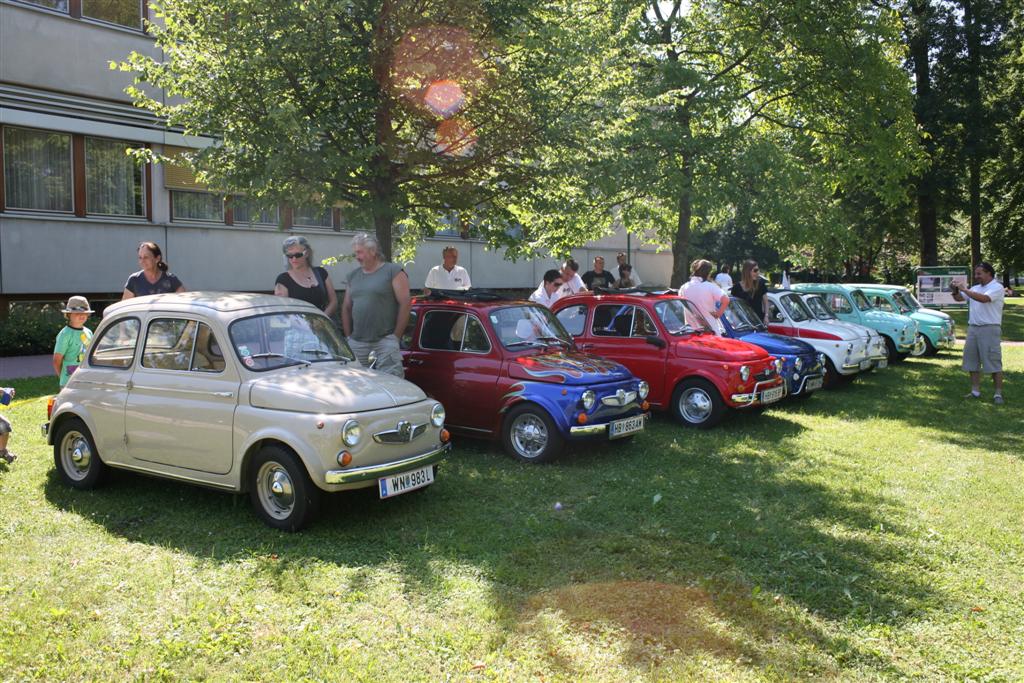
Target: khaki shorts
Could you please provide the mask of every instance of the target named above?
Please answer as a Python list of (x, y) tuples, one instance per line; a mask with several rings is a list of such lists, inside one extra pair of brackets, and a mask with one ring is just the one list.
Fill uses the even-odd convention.
[(375, 351), (377, 356), (377, 363), (374, 369), (404, 378), (404, 370), (402, 364), (402, 358), (398, 338), (391, 334), (375, 342), (364, 342), (349, 338), (347, 342), (361, 364), (365, 366), (369, 365), (368, 356), (371, 351)]
[(983, 372), (987, 374), (1002, 372), (1001, 351), (1001, 325), (969, 325), (963, 353), (962, 368), (969, 372)]

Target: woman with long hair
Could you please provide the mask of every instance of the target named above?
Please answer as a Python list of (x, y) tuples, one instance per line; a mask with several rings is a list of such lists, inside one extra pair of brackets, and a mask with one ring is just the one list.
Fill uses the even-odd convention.
[(160, 247), (154, 242), (147, 241), (140, 244), (138, 248), (138, 262), (142, 269), (130, 275), (124, 286), (122, 300), (147, 295), (177, 292), (184, 292), (185, 288), (179, 278), (169, 271), (169, 265), (164, 261)]
[(767, 291), (767, 287), (765, 279), (761, 277), (758, 263), (751, 258), (743, 262), (740, 281), (735, 283), (730, 292), (732, 296), (746, 301), (761, 320), (766, 320), (766, 313), (764, 305), (764, 298)]
[(274, 295), (295, 298), (312, 304), (332, 318), (335, 314), (339, 305), (333, 283), (326, 269), (315, 265), (313, 250), (307, 239), (301, 236), (289, 236), (283, 241), (282, 250), (287, 270), (279, 274), (275, 282)]

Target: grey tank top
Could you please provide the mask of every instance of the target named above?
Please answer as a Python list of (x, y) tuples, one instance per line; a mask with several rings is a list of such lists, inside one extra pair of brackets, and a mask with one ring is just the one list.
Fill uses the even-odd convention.
[(399, 306), (394, 294), (392, 283), (393, 278), (404, 269), (398, 264), (386, 262), (372, 273), (367, 274), (359, 267), (350, 272), (347, 282), (347, 289), (352, 301), (352, 338), (361, 342), (376, 342), (389, 334), (393, 334)]

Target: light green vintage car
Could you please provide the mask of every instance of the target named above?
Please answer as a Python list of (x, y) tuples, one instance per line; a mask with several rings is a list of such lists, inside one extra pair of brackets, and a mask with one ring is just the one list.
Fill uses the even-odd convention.
[(899, 361), (910, 355), (920, 355), (924, 350), (924, 340), (919, 337), (918, 323), (907, 316), (885, 312), (875, 309), (859, 286), (848, 286), (840, 284), (812, 283), (801, 283), (792, 286), (795, 291), (820, 294), (839, 319), (869, 327), (876, 330), (884, 339), (890, 360)]
[(882, 311), (908, 316), (918, 323), (920, 335), (924, 342), (923, 355), (936, 355), (939, 350), (953, 348), (955, 341), (955, 326), (951, 317), (940, 311), (922, 308), (904, 287), (893, 285), (875, 285), (861, 285), (860, 288), (873, 306)]

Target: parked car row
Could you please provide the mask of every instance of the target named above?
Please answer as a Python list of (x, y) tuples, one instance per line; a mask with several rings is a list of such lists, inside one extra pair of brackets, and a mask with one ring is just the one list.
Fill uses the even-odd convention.
[(733, 300), (722, 318), (726, 333), (719, 337), (695, 307), (669, 290), (643, 289), (564, 297), (552, 309), (483, 291), (437, 292), (414, 300), (409, 325), (401, 341), (405, 380), (361, 366), (331, 320), (311, 305), (294, 300), (254, 294), (193, 292), (133, 298), (108, 307), (83, 363), (50, 404), (43, 433), (53, 447), (58, 476), (72, 488), (97, 487), (112, 467), (249, 495), (257, 515), (271, 527), (297, 531), (314, 518), (325, 494), (373, 486), (384, 499), (424, 488), (434, 481), (438, 464), (451, 449), (450, 433), (498, 440), (511, 457), (530, 463), (552, 460), (567, 442), (628, 439), (644, 430), (652, 411), (665, 412), (687, 427), (711, 428), (729, 414), (808, 395), (916, 351), (937, 352), (953, 339), (952, 322), (921, 308), (905, 290), (881, 287), (864, 290), (833, 285), (808, 285), (768, 293), (767, 326), (744, 302)]

